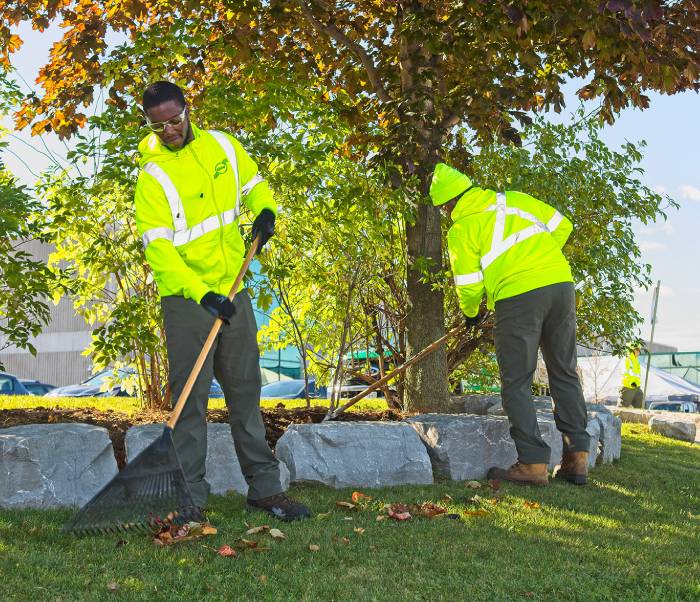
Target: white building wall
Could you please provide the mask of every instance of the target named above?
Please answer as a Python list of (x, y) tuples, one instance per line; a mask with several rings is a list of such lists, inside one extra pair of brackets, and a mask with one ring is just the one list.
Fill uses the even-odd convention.
[[(19, 377), (33, 379), (59, 386), (77, 383), (89, 377), (91, 373), (91, 361), (81, 354), (91, 342), (91, 328), (75, 311), (70, 301), (64, 297), (56, 307), (49, 301), (51, 315), (50, 320), (40, 335), (31, 341), (37, 350), (36, 357), (25, 350), (10, 346), (0, 351), (0, 362), (5, 365), (5, 370)], [(47, 261), (52, 248), (48, 245), (34, 241), (23, 245), (23, 249), (38, 258)], [(0, 347), (4, 346), (0, 337)]]

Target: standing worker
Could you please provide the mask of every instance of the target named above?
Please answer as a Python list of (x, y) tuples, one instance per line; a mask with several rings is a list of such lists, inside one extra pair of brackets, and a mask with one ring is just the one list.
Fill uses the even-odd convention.
[(625, 359), (625, 370), (618, 400), (618, 406), (644, 409), (644, 392), (641, 388), (641, 369), (639, 361), (639, 355), (641, 350), (639, 346), (632, 346)]
[(221, 132), (202, 130), (191, 124), (189, 110), (182, 90), (172, 82), (159, 81), (145, 88), (142, 101), (147, 124), (152, 132), (139, 143), (141, 169), (135, 191), (136, 223), (160, 294), (170, 371), (169, 384), (174, 399), (179, 396), (216, 318), (225, 321), (189, 396), (173, 434), (174, 444), (201, 520), (210, 489), (204, 473), (207, 448), (206, 412), (211, 381), (214, 374), (224, 390), (235, 449), (248, 487), (247, 506), (265, 511), (283, 520), (310, 517), (308, 508), (284, 495), (281, 485), (279, 463), (267, 444), (259, 405), (261, 381), (256, 323), (249, 295), (241, 289), (231, 303), (228, 294), (243, 263), (245, 248), (238, 224), (241, 200), (255, 216), (251, 236), (260, 238), (260, 250), (273, 234), (277, 209), (270, 188), (258, 173), (257, 165), (233, 136)]
[(540, 346), (547, 366), (550, 388), (554, 401), (555, 422), (563, 437), (563, 458), (557, 477), (581, 486), (587, 481), (589, 442), (586, 407), (576, 368), (576, 327), (575, 292), (570, 267), (561, 250), (572, 230), (571, 222), (552, 207), (524, 193), (512, 191), (500, 193), (474, 186), (469, 177), (443, 163), (436, 165), (430, 189), (431, 201), (451, 217), (453, 223), (448, 233), (448, 248), (460, 305), (469, 328), (481, 323), (480, 306), (485, 291), (488, 309), (495, 309), (495, 343), (501, 379), (502, 404), (511, 424), (510, 433), (517, 448), (518, 462), (508, 469), (490, 468), (487, 477), (527, 484), (547, 485), (551, 450), (541, 436), (532, 399), (532, 383)]

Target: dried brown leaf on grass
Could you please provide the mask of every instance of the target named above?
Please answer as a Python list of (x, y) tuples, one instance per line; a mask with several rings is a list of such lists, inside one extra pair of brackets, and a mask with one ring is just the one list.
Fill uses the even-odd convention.
[(357, 534), (362, 535), (365, 533), (365, 528), (357, 527), (352, 530)]
[(153, 541), (155, 545), (162, 547), (168, 545), (189, 541), (201, 537), (215, 535), (217, 532), (217, 528), (208, 523), (204, 523), (190, 522), (183, 525), (177, 525), (169, 521), (160, 520), (157, 527), (159, 530), (153, 532)]
[(336, 500), (335, 505), (339, 507), (351, 510), (356, 508), (356, 504), (344, 501), (337, 501)]
[(286, 535), (280, 530), (275, 528), (271, 528), (269, 532), (270, 536), (274, 539), (286, 539)]
[(260, 533), (271, 529), (269, 525), (262, 525), (256, 527), (250, 528), (246, 531), (246, 535), (252, 535)]
[(537, 509), (541, 508), (541, 505), (537, 502), (528, 501), (524, 501), (523, 504), (524, 507), (530, 509)]
[(465, 484), (466, 487), (470, 489), (481, 489), (482, 487), (481, 483), (477, 481), (471, 480), (473, 481), (467, 481)]
[(231, 547), (227, 544), (224, 544), (218, 548), (217, 552), (219, 556), (226, 557), (236, 557), (237, 555), (236, 550)]
[(320, 550), (320, 546), (317, 544), (309, 544), (309, 550), (313, 552), (317, 552)]
[(372, 500), (373, 498), (359, 491), (354, 491), (351, 496), (352, 502), (356, 504), (361, 503), (366, 503)]

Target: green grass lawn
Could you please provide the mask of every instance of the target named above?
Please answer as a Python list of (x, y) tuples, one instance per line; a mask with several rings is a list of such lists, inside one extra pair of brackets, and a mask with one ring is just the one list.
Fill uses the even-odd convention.
[[(620, 462), (595, 469), (586, 488), (557, 483), (545, 488), (502, 486), (500, 503), (493, 505), (490, 489), (470, 490), (462, 482), (442, 482), (432, 486), (399, 487), (365, 491), (374, 498), (366, 509), (344, 512), (334, 501), (350, 498), (351, 490), (336, 491), (319, 486), (293, 486), (292, 494), (309, 504), (315, 513), (328, 513), (307, 521), (286, 525), (245, 510), (243, 496), (211, 497), (210, 518), (219, 529), (218, 535), (159, 549), (144, 535), (115, 536), (79, 539), (61, 534), (61, 525), (72, 513), (68, 511), (3, 511), (0, 517), (0, 594), (1, 600), (311, 600), (555, 600), (699, 600), (700, 592), (700, 448), (650, 434), (644, 425), (624, 425), (623, 453)], [(461, 520), (416, 518), (405, 522), (375, 521), (384, 503), (418, 503), (432, 501), (462, 515)], [(264, 552), (242, 551), (237, 558), (218, 557), (215, 550), (224, 543), (241, 550), (246, 524), (272, 524), (286, 533), (286, 541), (273, 540), (267, 535), (248, 536), (271, 548)], [(463, 511), (484, 508), (486, 516), (464, 516)], [(473, 506), (466, 500), (476, 494), (484, 499)], [(311, 543), (321, 547), (316, 553), (308, 549)]]
[[(19, 396), (0, 395), (0, 410), (13, 409), (24, 409), (36, 407), (55, 408), (91, 408), (102, 411), (117, 411), (132, 415), (138, 412), (141, 408), (141, 402), (139, 398), (127, 397), (90, 397), (76, 398), (64, 397)], [(261, 408), (273, 408), (282, 403), (286, 409), (306, 407), (306, 401), (302, 399), (261, 399)], [(358, 410), (384, 410), (388, 408), (384, 398), (372, 398), (370, 399), (363, 399), (353, 407)], [(209, 409), (225, 409), (225, 402), (223, 398), (211, 398), (209, 402)], [(329, 402), (327, 399), (312, 399), (312, 406), (328, 406)]]

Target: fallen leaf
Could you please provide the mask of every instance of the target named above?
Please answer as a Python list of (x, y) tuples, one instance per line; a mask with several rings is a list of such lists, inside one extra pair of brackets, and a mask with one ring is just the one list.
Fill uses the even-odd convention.
[(385, 520), (388, 518), (387, 515), (378, 515), (376, 518), (376, 520), (377, 522)]
[(324, 513), (319, 513), (314, 516), (318, 519), (324, 519), (328, 517), (331, 513), (330, 512), (326, 512)]
[(202, 528), (202, 535), (206, 536), (210, 535), (214, 535), (218, 532), (217, 528), (211, 525), (207, 524), (205, 524)]
[(420, 505), (419, 510), (420, 515), (428, 518), (432, 518), (439, 515), (447, 513), (447, 510), (431, 502), (426, 502)]
[(355, 529), (354, 527), (354, 532), (360, 535), (363, 535), (365, 532), (365, 528), (357, 527)]
[(313, 552), (317, 552), (320, 550), (320, 546), (316, 544), (309, 544), (309, 550)]
[(119, 588), (119, 584), (116, 582), (108, 582), (106, 586), (109, 591), (117, 591)]
[(275, 539), (286, 539), (286, 537), (284, 533), (280, 530), (275, 528), (271, 529), (270, 529), (269, 533), (272, 538)]
[(335, 502), (336, 506), (348, 509), (353, 509), (357, 506), (356, 505), (349, 502), (343, 501), (337, 501)]
[(227, 544), (223, 544), (217, 551), (218, 554), (223, 557), (236, 557), (237, 554), (236, 551)]
[(401, 503), (394, 503), (396, 504), (391, 504), (388, 509), (395, 513), (400, 513), (409, 512), (411, 511), (411, 507), (409, 505)]
[(449, 494), (445, 494), (443, 497), (443, 500), (447, 502), (453, 502), (453, 498)]
[(345, 537), (342, 537), (341, 540), (346, 545), (350, 543), (350, 542), (349, 538)]
[(473, 496), (465, 499), (465, 503), (468, 504), (472, 505), (476, 505), (480, 504), (483, 498), (482, 499), (479, 495), (475, 495)]
[(501, 481), (497, 479), (493, 479), (488, 481), (489, 486), (492, 491), (495, 492), (499, 491), (501, 485)]
[(399, 521), (403, 521), (408, 520), (411, 518), (411, 514), (408, 512), (394, 512), (394, 511), (390, 509), (388, 513), (388, 516), (393, 519)]
[(481, 483), (477, 481), (471, 480), (473, 481), (469, 481), (466, 483), (466, 487), (472, 489), (481, 489), (482, 487)]
[(524, 501), (523, 504), (525, 508), (532, 509), (539, 509), (541, 506), (538, 502)]
[(241, 542), (248, 548), (252, 548), (250, 549), (256, 548), (259, 546), (258, 542), (253, 540), (241, 539)]
[(258, 578), (259, 581), (264, 584), (267, 583), (267, 576), (265, 575), (260, 575)]
[(368, 502), (372, 500), (372, 497), (369, 496), (359, 491), (354, 491), (351, 496), (351, 498), (352, 502), (356, 504), (362, 502)]
[(259, 533), (266, 531), (270, 529), (270, 525), (264, 525), (260, 526), (251, 528), (246, 531), (246, 535), (251, 535)]
[(348, 521), (352, 521), (354, 520), (353, 517), (346, 516), (345, 518), (344, 516), (344, 520)]
[(463, 511), (463, 514), (466, 516), (480, 517), (487, 516), (488, 512), (484, 510), (478, 510), (474, 511)]

